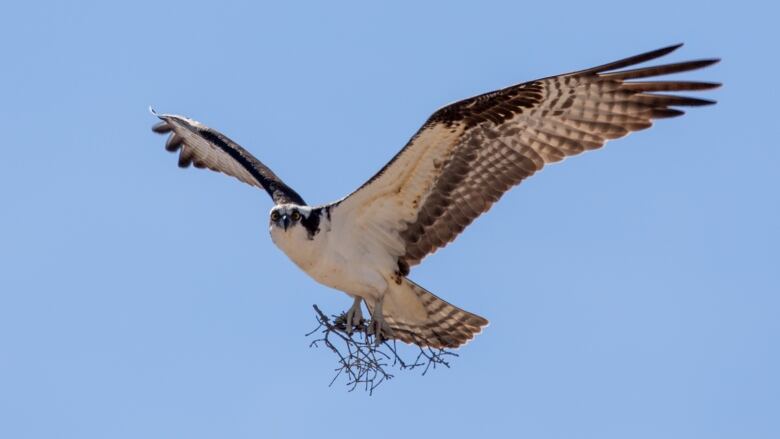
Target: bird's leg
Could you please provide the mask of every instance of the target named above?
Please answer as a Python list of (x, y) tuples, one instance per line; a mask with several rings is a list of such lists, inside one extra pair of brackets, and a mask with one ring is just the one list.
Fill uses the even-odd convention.
[(375, 342), (377, 345), (381, 344), (384, 340), (392, 338), (393, 333), (391, 329), (384, 320), (382, 310), (384, 296), (383, 294), (375, 304), (372, 314), (372, 320), (369, 325), (368, 332), (375, 335)]
[(361, 307), (361, 303), (362, 299), (359, 297), (355, 297), (353, 304), (347, 312), (346, 315), (346, 333), (351, 334), (354, 328), (360, 325), (360, 323), (363, 319)]

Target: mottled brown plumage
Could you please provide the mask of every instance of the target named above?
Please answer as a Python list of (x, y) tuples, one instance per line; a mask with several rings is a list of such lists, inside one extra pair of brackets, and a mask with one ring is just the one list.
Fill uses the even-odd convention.
[[(447, 302), (408, 279), (401, 278), (402, 285), (415, 295), (426, 311), (427, 318), (423, 323), (409, 318), (401, 312), (385, 305), (383, 312), (385, 320), (393, 332), (392, 337), (401, 341), (423, 347), (442, 348), (452, 348), (461, 346), (469, 341), (487, 325), (488, 321), (482, 317), (464, 310)], [(373, 314), (375, 308), (370, 303), (368, 307)]]
[[(435, 112), (402, 150), (385, 167), (354, 193), (337, 203), (339, 208), (349, 212), (355, 224), (370, 229), (384, 241), (396, 242), (398, 265), (407, 271), (426, 256), (454, 240), (473, 220), (486, 211), (508, 190), (550, 163), (603, 146), (605, 142), (651, 126), (653, 119), (679, 116), (684, 112), (674, 107), (709, 105), (715, 101), (656, 92), (696, 91), (717, 88), (719, 84), (706, 82), (670, 81), (627, 82), (631, 80), (694, 70), (716, 63), (716, 58), (625, 70), (618, 70), (666, 55), (681, 45), (661, 49), (592, 68), (524, 83), (456, 102)], [(446, 319), (430, 319), (434, 329), (410, 328), (386, 316), (397, 336), (403, 340), (422, 339), (431, 346), (454, 346), (474, 335), (487, 321), (476, 316), (480, 324), (471, 326)], [(442, 343), (449, 333), (454, 343)], [(464, 339), (457, 331), (465, 331)]]
[[(399, 259), (409, 266), (415, 265), (427, 255), (451, 241), (480, 214), (486, 211), (510, 188), (542, 168), (546, 164), (602, 146), (605, 142), (651, 126), (653, 119), (683, 115), (682, 111), (669, 107), (710, 105), (713, 101), (690, 97), (651, 93), (659, 91), (691, 91), (717, 88), (717, 83), (683, 81), (625, 82), (627, 80), (694, 70), (715, 63), (716, 59), (693, 61), (614, 72), (610, 71), (657, 58), (677, 49), (676, 45), (585, 70), (524, 83), (457, 102), (435, 112), (420, 131), (425, 131), (435, 125), (445, 125), (458, 134), (445, 156), (439, 159), (443, 163), (436, 179), (420, 191), (419, 212), (414, 221), (408, 222), (400, 233), (406, 244), (406, 253)], [(407, 145), (412, 148), (420, 132)]]

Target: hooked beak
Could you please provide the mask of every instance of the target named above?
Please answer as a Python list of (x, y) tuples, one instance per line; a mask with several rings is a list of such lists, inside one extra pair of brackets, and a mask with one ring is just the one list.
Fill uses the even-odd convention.
[(290, 219), (288, 215), (286, 215), (286, 214), (282, 216), (282, 224), (285, 231), (288, 229), (290, 223)]

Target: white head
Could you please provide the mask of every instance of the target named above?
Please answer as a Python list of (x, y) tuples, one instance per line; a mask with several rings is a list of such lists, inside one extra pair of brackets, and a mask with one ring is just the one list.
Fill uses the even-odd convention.
[(302, 269), (307, 270), (317, 263), (318, 250), (324, 242), (319, 234), (320, 230), (323, 208), (312, 208), (308, 206), (295, 204), (282, 204), (274, 207), (270, 212), (269, 229), (272, 241)]
[(276, 233), (295, 233), (304, 232), (308, 234), (316, 234), (319, 224), (319, 215), (315, 213), (313, 215), (313, 210), (310, 206), (306, 206), (294, 204), (284, 204), (275, 206), (271, 209), (269, 219), (269, 227), (272, 235)]

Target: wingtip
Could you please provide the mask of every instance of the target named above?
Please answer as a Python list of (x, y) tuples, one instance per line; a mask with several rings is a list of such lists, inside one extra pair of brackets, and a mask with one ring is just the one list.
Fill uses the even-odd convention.
[[(657, 50), (656, 52), (665, 55), (674, 51), (678, 49), (684, 45), (681, 41), (680, 43), (674, 44)], [(697, 61), (702, 64), (700, 65), (703, 67), (719, 63), (721, 60), (721, 58), (708, 58)]]
[(151, 105), (148, 108), (149, 112), (154, 116), (159, 118), (161, 121), (152, 126), (152, 131), (158, 134), (166, 134), (172, 131), (172, 126), (168, 122), (163, 115), (158, 114)]
[(166, 120), (167, 114), (163, 114), (159, 113), (150, 105), (148, 108), (150, 114), (162, 120)]
[(720, 88), (723, 84), (719, 82), (698, 82), (700, 85), (700, 90), (711, 90), (715, 89)]
[(656, 50), (654, 53), (657, 54), (657, 57), (663, 56), (670, 53), (675, 51), (684, 45), (685, 44), (681, 42), (679, 43), (673, 44)]
[(699, 69), (709, 67), (713, 65), (717, 64), (722, 60), (719, 58), (705, 58), (707, 59), (702, 59), (690, 61), (683, 63), (678, 63), (680, 64), (689, 66), (689, 70)]
[(172, 131), (173, 127), (170, 123), (170, 115), (158, 113), (151, 105), (148, 108), (150, 114), (160, 119), (161, 121), (152, 126), (152, 131), (159, 134), (166, 134)]
[(662, 57), (676, 50), (681, 47), (684, 43), (678, 43), (672, 45), (653, 50), (598, 66), (583, 70), (576, 73), (585, 74), (591, 73), (602, 74), (611, 71), (616, 70), (646, 62)]
[(152, 131), (158, 134), (166, 134), (172, 131), (172, 129), (170, 125), (165, 121), (162, 121), (152, 126)]

